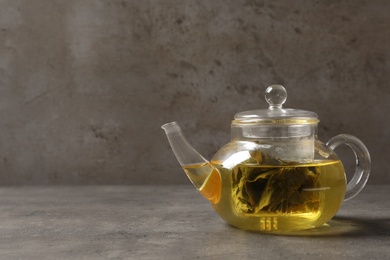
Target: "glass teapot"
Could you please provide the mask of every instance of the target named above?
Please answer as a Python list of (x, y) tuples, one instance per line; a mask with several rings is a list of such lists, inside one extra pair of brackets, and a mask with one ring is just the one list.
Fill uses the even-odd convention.
[[(272, 85), (266, 89), (265, 98), (269, 105), (269, 109), (262, 109), (237, 113), (231, 125), (231, 141), (222, 147), (209, 162), (202, 156), (185, 140), (180, 128), (176, 122), (169, 123), (162, 126), (165, 131), (172, 149), (188, 177), (200, 193), (209, 200), (217, 213), (230, 225), (247, 230), (275, 233), (285, 233), (318, 227), (330, 220), (339, 209), (343, 201), (356, 196), (364, 187), (369, 177), (371, 161), (369, 153), (365, 145), (354, 136), (343, 134), (333, 137), (325, 146), (317, 137), (318, 116), (314, 112), (292, 109), (286, 109), (282, 107), (287, 98), (287, 92), (282, 85)], [(343, 144), (349, 146), (356, 156), (356, 169), (352, 179), (347, 184), (344, 168), (334, 149)]]

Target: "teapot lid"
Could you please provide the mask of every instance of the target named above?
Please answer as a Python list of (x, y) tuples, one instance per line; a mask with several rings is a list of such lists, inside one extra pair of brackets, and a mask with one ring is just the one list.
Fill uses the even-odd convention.
[(269, 109), (262, 109), (246, 111), (237, 113), (234, 117), (233, 123), (234, 125), (249, 124), (316, 124), (319, 122), (317, 114), (313, 112), (304, 110), (292, 109), (286, 109), (282, 107), (285, 102), (287, 98), (287, 91), (283, 86), (279, 85), (271, 85), (266, 89), (265, 94), (265, 98), (269, 105)]

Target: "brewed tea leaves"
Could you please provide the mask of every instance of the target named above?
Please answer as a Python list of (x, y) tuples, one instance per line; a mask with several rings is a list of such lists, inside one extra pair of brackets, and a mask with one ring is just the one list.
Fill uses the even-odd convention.
[[(318, 181), (319, 177), (319, 173), (316, 167), (297, 167), (298, 163), (291, 162), (287, 163), (274, 158), (266, 158), (262, 156), (261, 161), (277, 161), (276, 166), (263, 166), (255, 165), (251, 163), (238, 165), (233, 171), (233, 189), (236, 195), (239, 199), (239, 206), (244, 212), (256, 214), (262, 212), (287, 213), (301, 213), (317, 211), (319, 203), (319, 192), (315, 190), (319, 185)], [(257, 154), (256, 162), (261, 159)]]

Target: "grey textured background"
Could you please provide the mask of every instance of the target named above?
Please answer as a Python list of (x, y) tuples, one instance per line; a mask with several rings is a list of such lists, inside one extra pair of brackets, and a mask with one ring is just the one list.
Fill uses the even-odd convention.
[(263, 97), (264, 90), (269, 84), (280, 83), (287, 88), (289, 95), (286, 106), (315, 111), (320, 116), (319, 137), (324, 142), (338, 133), (351, 133), (364, 141), (371, 152), (373, 163), (370, 184), (390, 183), (386, 165), (389, 161), (390, 141), (390, 63), (390, 0), (321, 1), (275, 1), (227, 0), (221, 1), (161, 0), (137, 1), (69, 0), (34, 1), (0, 0), (0, 181), (0, 185), (55, 184), (175, 184), (188, 182), (170, 150), (168, 143), (160, 126), (164, 123), (175, 120), (179, 122), (189, 139), (200, 152), (209, 158), (230, 139), (230, 122), (236, 112), (267, 107)]

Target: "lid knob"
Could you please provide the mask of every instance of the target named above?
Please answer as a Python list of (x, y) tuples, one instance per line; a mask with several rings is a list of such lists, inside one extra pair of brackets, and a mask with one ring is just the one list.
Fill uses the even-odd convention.
[(269, 105), (269, 109), (281, 109), (287, 98), (287, 92), (283, 86), (275, 84), (268, 87), (265, 92), (265, 98)]

